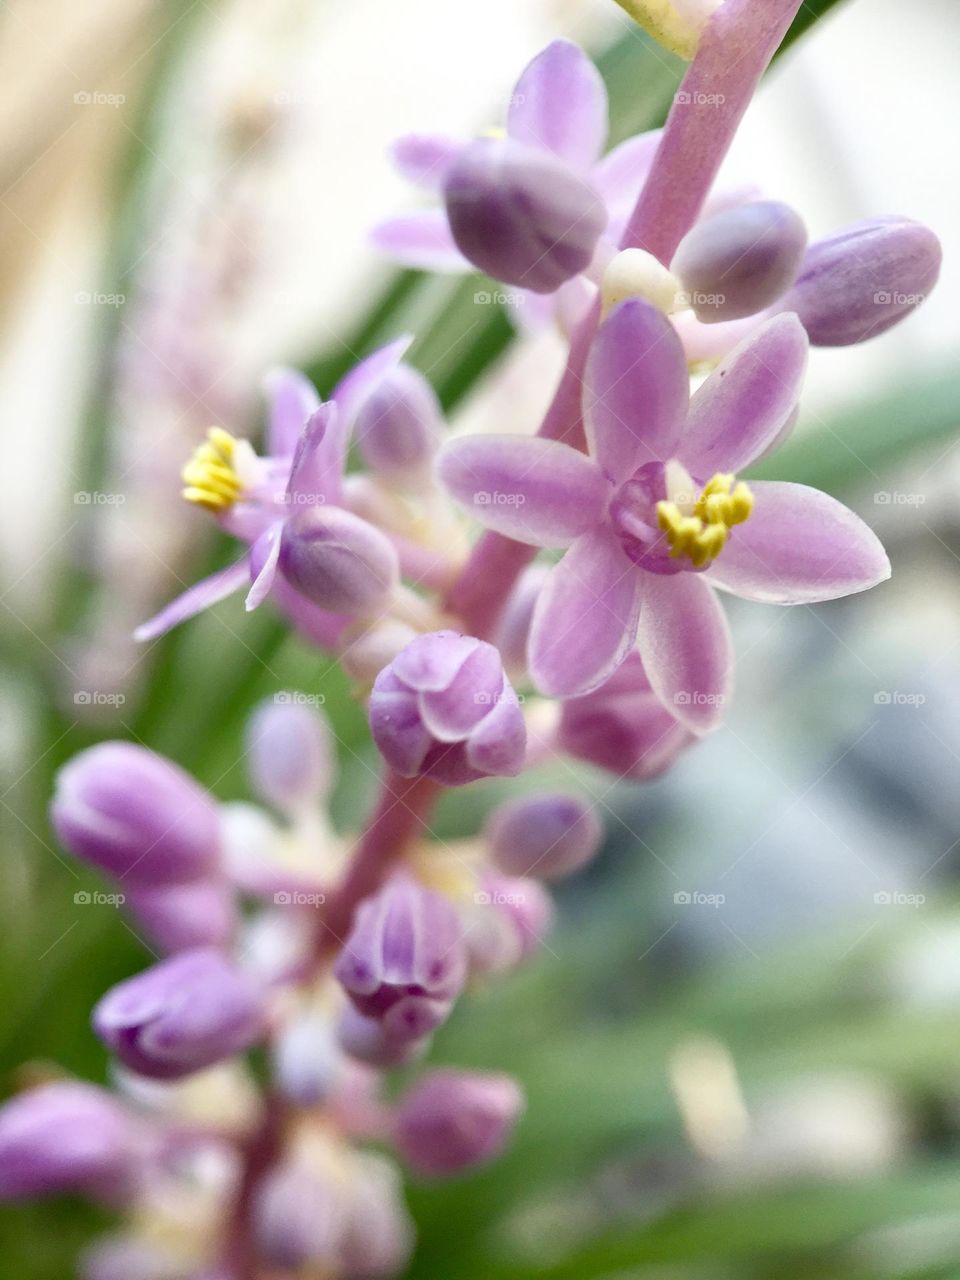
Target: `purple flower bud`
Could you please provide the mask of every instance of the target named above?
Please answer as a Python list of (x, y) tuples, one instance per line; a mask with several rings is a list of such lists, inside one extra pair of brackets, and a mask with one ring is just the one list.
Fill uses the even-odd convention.
[(253, 786), (261, 798), (285, 814), (293, 815), (320, 803), (329, 792), (334, 770), (334, 755), (329, 727), (321, 714), (289, 693), (280, 693), (263, 702), (254, 710), (247, 724), (246, 736), (248, 769)]
[(412, 1222), (403, 1202), (400, 1178), (394, 1165), (382, 1157), (368, 1152), (360, 1152), (355, 1159), (355, 1175), (351, 1191), (351, 1202), (341, 1255), (343, 1273), (353, 1280), (389, 1280), (403, 1273), (413, 1246), (414, 1234)]
[(126, 905), (142, 929), (164, 952), (171, 953), (206, 946), (224, 946), (230, 939), (237, 921), (235, 898), (231, 887), (221, 879), (172, 885), (128, 887), (125, 892)]
[(557, 749), (622, 777), (638, 781), (654, 777), (665, 771), (696, 739), (666, 710), (651, 689), (638, 654), (633, 653), (604, 685), (584, 696), (570, 699), (563, 703), (555, 744)]
[(376, 613), (384, 607), (399, 581), (399, 569), (396, 551), (385, 535), (366, 521), (342, 508), (317, 506), (298, 511), (285, 522), (281, 544), (279, 564), (284, 577), (301, 593), (320, 608), (334, 613), (355, 614)]
[(341, 1239), (346, 1226), (346, 1203), (345, 1190), (334, 1176), (324, 1168), (314, 1168), (305, 1161), (290, 1160), (270, 1170), (262, 1180), (256, 1192), (253, 1215), (258, 1247), (266, 1261), (276, 1267), (293, 1270), (312, 1265), (336, 1270)]
[(485, 831), (490, 859), (499, 869), (509, 875), (554, 879), (567, 875), (589, 862), (599, 850), (603, 835), (602, 825), (593, 808), (574, 796), (558, 793), (525, 796), (499, 806), (489, 817)]
[(451, 231), (458, 248), (476, 267), (501, 281), (540, 293), (550, 293), (588, 267), (607, 220), (606, 208), (593, 186), (547, 150), (507, 139), (484, 138), (464, 146), (452, 164), (445, 181), (445, 203)]
[(488, 875), (484, 879), (484, 894), (491, 907), (500, 912), (512, 927), (516, 941), (516, 957), (513, 963), (519, 963), (540, 948), (553, 923), (553, 902), (549, 893), (539, 881), (531, 878)]
[(856, 223), (808, 247), (798, 279), (779, 305), (782, 310), (795, 311), (807, 330), (811, 343), (817, 346), (844, 346), (864, 341), (886, 331), (912, 312), (925, 298), (937, 281), (943, 254), (937, 236), (921, 224), (906, 218), (892, 216)]
[(421, 1040), (445, 1019), (464, 982), (466, 965), (460, 920), (454, 906), (442, 895), (426, 888), (402, 873), (360, 905), (351, 931), (333, 971), (361, 1015), (381, 1021), (386, 1038), (393, 1041)]
[(446, 630), (417, 637), (376, 677), (368, 712), (373, 738), (388, 764), (403, 776), (427, 775), (449, 786), (461, 785), (489, 775), (513, 776), (523, 767), (527, 734), (517, 698), (503, 671), (499, 654), (492, 644)]
[(526, 674), (528, 641), (534, 608), (550, 571), (550, 566), (536, 562), (525, 570), (508, 598), (493, 637), (494, 642), (500, 653), (505, 668), (512, 678), (520, 678)]
[(338, 1028), (339, 1042), (344, 1052), (358, 1061), (380, 1069), (387, 1069), (407, 1065), (421, 1057), (429, 1043), (429, 1033), (419, 1039), (391, 1036), (386, 1031), (382, 1022), (375, 1018), (363, 1016), (352, 1004), (343, 1011)]
[(680, 280), (698, 319), (705, 323), (733, 320), (758, 313), (776, 301), (793, 282), (800, 267), (807, 239), (806, 229), (799, 215), (787, 205), (767, 200), (733, 206), (697, 223), (681, 243), (671, 267)]
[(216, 870), (219, 858), (219, 823), (216, 805), (208, 793), (174, 763), (135, 744), (108, 741), (80, 753), (60, 771), (51, 811), (52, 822), (62, 843), (78, 857), (119, 878), (142, 884), (167, 884), (205, 876)]
[(319, 1105), (329, 1097), (339, 1077), (343, 1062), (342, 1054), (329, 1018), (320, 1012), (306, 1012), (288, 1022), (276, 1039), (273, 1048), (273, 1071), (279, 1088), (285, 1097), (299, 1106), (307, 1108)]
[(400, 363), (386, 375), (361, 405), (356, 418), (354, 430), (360, 451), (369, 468), (392, 480), (415, 478), (426, 472), (442, 437), (443, 423), (440, 404), (429, 382), (415, 368)]
[(121, 1198), (132, 1185), (136, 1162), (137, 1141), (134, 1124), (121, 1105), (105, 1091), (82, 1083), (63, 1081), (43, 1085), (14, 1097), (0, 1109), (0, 1200), (17, 1200), (75, 1191), (109, 1201)]
[(398, 1151), (413, 1169), (428, 1176), (451, 1176), (491, 1161), (502, 1151), (523, 1108), (523, 1094), (518, 1084), (509, 1076), (442, 1070), (425, 1075), (398, 1106), (394, 1136)]
[(211, 947), (180, 953), (113, 987), (98, 1003), (93, 1014), (94, 1030), (126, 1067), (139, 1074), (158, 1079), (177, 1079), (248, 1049), (263, 1034), (265, 1019), (265, 999), (259, 984)]

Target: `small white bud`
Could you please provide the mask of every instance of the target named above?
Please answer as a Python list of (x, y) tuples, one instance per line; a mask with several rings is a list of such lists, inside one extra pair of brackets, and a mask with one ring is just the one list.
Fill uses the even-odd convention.
[(622, 302), (632, 298), (642, 298), (665, 314), (670, 314), (677, 308), (677, 296), (681, 288), (680, 283), (670, 270), (651, 254), (639, 248), (631, 248), (622, 251), (612, 258), (603, 273), (601, 287), (604, 316)]

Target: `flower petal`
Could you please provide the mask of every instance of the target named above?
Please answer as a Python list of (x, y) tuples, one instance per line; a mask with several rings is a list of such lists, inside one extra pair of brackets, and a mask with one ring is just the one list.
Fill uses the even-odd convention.
[(396, 170), (408, 180), (428, 190), (440, 190), (450, 165), (463, 144), (461, 140), (445, 135), (420, 133), (404, 135), (394, 140), (390, 147), (390, 154)]
[(402, 265), (420, 270), (462, 273), (472, 271), (473, 267), (458, 249), (451, 233), (445, 208), (420, 210), (388, 219), (374, 227), (370, 238), (377, 249)]
[(592, 177), (594, 184), (607, 204), (613, 218), (621, 211), (628, 212), (635, 202), (648, 173), (662, 134), (662, 130), (653, 130), (627, 139), (604, 156), (595, 167)]
[(808, 341), (804, 328), (794, 313), (775, 316), (743, 341), (708, 378), (692, 398), (678, 456), (692, 475), (705, 480), (717, 472), (737, 472), (763, 454), (782, 431), (799, 399), (807, 363)]
[(310, 380), (297, 370), (279, 366), (269, 371), (264, 379), (264, 388), (269, 404), (266, 437), (267, 453), (275, 458), (292, 456), (308, 419), (320, 406), (319, 395)]
[(249, 582), (249, 559), (245, 555), (240, 561), (199, 581), (173, 600), (157, 614), (134, 631), (134, 639), (139, 642), (151, 640), (163, 634), (184, 621), (196, 615), (238, 591)]
[(268, 597), (276, 576), (284, 522), (280, 521), (273, 525), (262, 534), (251, 554), (254, 563), (261, 565), (245, 599), (245, 607), (248, 612), (254, 610)]
[(551, 572), (538, 599), (531, 624), (528, 655), (531, 678), (540, 692), (550, 696), (573, 697), (587, 692), (601, 684), (627, 656), (635, 639), (640, 601), (641, 574), (632, 566), (609, 531), (605, 527), (588, 533), (578, 540)]
[(602, 151), (606, 139), (608, 107), (605, 85), (595, 66), (578, 46), (567, 40), (557, 39), (541, 51), (526, 68), (514, 88), (507, 117), (507, 133), (517, 141), (545, 148), (581, 172), (592, 166)]
[(890, 576), (889, 559), (875, 534), (856, 514), (830, 496), (813, 488), (795, 483), (751, 481), (755, 499), (754, 511), (747, 521), (733, 530), (729, 542), (707, 573), (711, 583), (737, 595), (760, 602), (782, 604), (810, 603), (838, 598), (870, 588)]
[(341, 455), (339, 437), (335, 432), (335, 421), (337, 417), (337, 405), (330, 401), (321, 405), (309, 419), (300, 438), (291, 468), (286, 493), (287, 503), (291, 511), (324, 501), (336, 503), (340, 501), (343, 463)]
[(730, 694), (733, 656), (729, 629), (724, 612), (711, 587), (694, 572), (681, 572), (674, 575), (645, 574), (637, 644), (648, 679), (664, 707), (692, 732), (702, 735), (719, 725)]
[(619, 305), (601, 325), (585, 367), (584, 420), (591, 453), (602, 469), (613, 481), (624, 481), (642, 464), (672, 457), (688, 402), (689, 379), (683, 348), (672, 325), (662, 313), (645, 301), (633, 298)]
[(456, 501), (487, 527), (516, 540), (536, 546), (565, 547), (600, 521), (609, 487), (593, 461), (564, 443), (533, 437), (502, 435), (475, 435), (452, 440), (442, 447), (437, 460), (437, 476)]

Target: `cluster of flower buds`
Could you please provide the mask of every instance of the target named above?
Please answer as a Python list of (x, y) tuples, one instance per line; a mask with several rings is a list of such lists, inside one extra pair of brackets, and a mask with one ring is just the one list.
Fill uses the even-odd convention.
[[(647, 190), (682, 190), (716, 171), (736, 120), (716, 142), (717, 164), (684, 161), (686, 118), (676, 105), (663, 131), (631, 138), (606, 154), (607, 96), (597, 71), (577, 46), (557, 40), (535, 58), (516, 84), (504, 131), (469, 142), (425, 135), (400, 140), (394, 154), (403, 172), (439, 194), (439, 207), (384, 223), (376, 239), (403, 262), (443, 269), (478, 267), (519, 289), (524, 324), (557, 317), (572, 335), (565, 379), (538, 434), (450, 434), (427, 378), (403, 360), (411, 339), (398, 337), (359, 363), (324, 400), (300, 373), (271, 372), (265, 452), (215, 426), (184, 467), (184, 499), (208, 510), (244, 551), (234, 564), (191, 588), (139, 630), (146, 641), (243, 589), (249, 610), (269, 599), (310, 644), (335, 653), (367, 704), (371, 737), (385, 764), (380, 801), (362, 833), (338, 833), (327, 809), (335, 778), (333, 741), (314, 697), (279, 693), (252, 713), (242, 750), (257, 803), (220, 803), (175, 765), (142, 747), (114, 741), (83, 752), (61, 772), (51, 816), (62, 845), (116, 883), (135, 928), (167, 957), (106, 993), (93, 1012), (93, 1028), (114, 1059), (114, 1093), (59, 1079), (16, 1097), (0, 1112), (0, 1197), (77, 1191), (125, 1208), (129, 1226), (90, 1251), (86, 1280), (230, 1280), (304, 1276), (389, 1277), (402, 1271), (413, 1241), (395, 1164), (372, 1143), (426, 1178), (465, 1173), (503, 1151), (524, 1104), (520, 1085), (505, 1077), (429, 1065), (399, 1097), (380, 1087), (388, 1070), (420, 1064), (463, 992), (533, 956), (552, 921), (548, 882), (582, 870), (598, 852), (603, 832), (594, 806), (552, 789), (499, 795), (479, 836), (445, 843), (430, 838), (429, 808), (442, 790), (516, 775), (556, 756), (639, 782), (661, 773), (721, 721), (731, 696), (732, 644), (718, 592), (779, 605), (831, 600), (881, 583), (890, 565), (872, 530), (833, 497), (800, 484), (744, 480), (740, 474), (783, 442), (796, 421), (809, 345), (858, 342), (902, 319), (934, 284), (940, 260), (936, 237), (908, 219), (878, 219), (809, 245), (801, 217), (777, 201), (705, 188), (657, 258), (643, 246)], [(733, 0), (654, 5), (628, 0), (688, 55), (720, 36), (714, 22), (754, 21), (758, 7)], [(716, 61), (745, 102), (778, 40), (740, 31), (739, 55)], [(267, 1080), (260, 1090), (243, 1054), (262, 1049)], [(781, 36), (792, 5), (778, 0)]]

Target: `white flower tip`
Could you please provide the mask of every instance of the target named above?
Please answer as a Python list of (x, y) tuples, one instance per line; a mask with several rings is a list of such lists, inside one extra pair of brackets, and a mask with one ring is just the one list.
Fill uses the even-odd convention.
[(672, 52), (689, 61), (696, 54), (702, 32), (710, 16), (721, 4), (723, 0), (618, 0), (622, 8), (646, 31)]
[(601, 287), (604, 316), (621, 303), (631, 298), (642, 298), (665, 314), (670, 314), (677, 309), (681, 288), (680, 283), (670, 270), (651, 254), (639, 248), (631, 248), (622, 251), (612, 258), (603, 273)]

